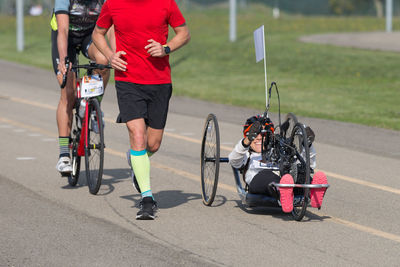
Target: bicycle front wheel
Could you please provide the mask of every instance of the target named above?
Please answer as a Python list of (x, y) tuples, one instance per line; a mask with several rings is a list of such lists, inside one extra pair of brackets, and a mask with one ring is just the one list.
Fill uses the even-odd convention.
[(216, 193), (218, 182), (219, 171), (220, 157), (220, 144), (219, 129), (217, 119), (214, 114), (209, 114), (206, 120), (203, 132), (203, 136), (201, 148), (201, 179), (202, 193), (203, 203), (210, 207), (214, 200)]
[(89, 189), (91, 194), (97, 194), (101, 185), (102, 176), (103, 174), (104, 152), (104, 128), (102, 116), (102, 112), (98, 100), (95, 98), (90, 100), (88, 108), (88, 115), (86, 124), (87, 126), (86, 130), (85, 151), (85, 156), (86, 176)]

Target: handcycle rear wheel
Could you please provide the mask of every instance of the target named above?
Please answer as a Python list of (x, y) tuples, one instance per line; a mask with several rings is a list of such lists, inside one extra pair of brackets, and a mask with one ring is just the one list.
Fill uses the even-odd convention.
[(86, 176), (90, 194), (97, 194), (101, 185), (102, 177), (103, 173), (104, 153), (104, 132), (102, 118), (102, 112), (100, 108), (100, 104), (96, 98), (92, 98), (94, 99), (90, 99), (89, 105), (88, 116), (88, 124), (87, 133), (85, 145), (85, 156)]
[(219, 128), (216, 116), (213, 114), (209, 114), (206, 120), (204, 128), (201, 149), (201, 179), (202, 193), (203, 203), (210, 207), (214, 200), (216, 193), (218, 182), (219, 171), (220, 157), (220, 143)]
[[(291, 133), (290, 140), (290, 145), (294, 150), (294, 155), (293, 153), (294, 161), (291, 168), (296, 170), (293, 177), (296, 184), (310, 184), (310, 161), (309, 146), (306, 132), (304, 126), (300, 123), (296, 123), (293, 128)], [(294, 191), (295, 195), (302, 197), (298, 203), (296, 201), (296, 197), (295, 198), (295, 202), (293, 206), (292, 215), (296, 221), (301, 221), (305, 214), (309, 200), (309, 188), (295, 188)]]
[(68, 182), (70, 186), (76, 186), (77, 183), (79, 179), (80, 172), (81, 158), (78, 154), (78, 148), (80, 137), (80, 131), (77, 126), (78, 121), (77, 120), (77, 116), (73, 114), (74, 120), (74, 121), (72, 125), (71, 134), (71, 154), (72, 172), (68, 177)]

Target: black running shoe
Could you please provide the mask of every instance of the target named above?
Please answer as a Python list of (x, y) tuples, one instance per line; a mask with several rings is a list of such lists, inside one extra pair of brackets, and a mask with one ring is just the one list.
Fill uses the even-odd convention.
[(135, 176), (131, 163), (130, 155), (130, 151), (129, 150), (126, 154), (129, 167), (130, 165), (131, 171), (131, 176), (133, 184), (133, 185), (140, 194), (141, 192), (141, 191)]
[(157, 209), (157, 202), (154, 201), (152, 197), (145, 197), (141, 200), (140, 205), (140, 209), (137, 214), (136, 219), (139, 220), (154, 220), (155, 216), (154, 214)]

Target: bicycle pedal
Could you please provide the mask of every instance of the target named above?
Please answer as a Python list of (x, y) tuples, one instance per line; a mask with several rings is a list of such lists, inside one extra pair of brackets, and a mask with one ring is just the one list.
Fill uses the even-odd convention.
[(61, 173), (61, 177), (68, 177), (72, 174), (69, 172), (61, 172), (60, 175)]

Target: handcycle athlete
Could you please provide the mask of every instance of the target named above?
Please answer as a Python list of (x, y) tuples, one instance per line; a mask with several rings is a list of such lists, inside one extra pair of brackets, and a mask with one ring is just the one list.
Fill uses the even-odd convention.
[[(55, 6), (53, 15), (51, 21), (52, 58), (54, 71), (60, 86), (63, 81), (63, 77), (67, 72), (65, 58), (69, 58), (72, 61), (69, 68), (75, 63), (77, 48), (79, 48), (84, 56), (100, 64), (108, 65), (108, 60), (104, 57), (92, 43), (91, 35), (103, 4), (106, 0), (55, 0)], [(67, 78), (67, 82), (64, 88), (61, 88), (61, 92), (56, 114), (59, 137), (59, 147), (60, 151), (56, 169), (63, 175), (69, 175), (72, 171), (69, 147), (72, 119), (72, 113), (75, 103), (75, 89), (76, 82), (75, 75), (69, 71)], [(103, 78), (105, 88), (109, 78), (109, 69), (96, 70)], [(113, 26), (108, 33), (108, 38), (112, 49), (114, 50), (115, 44)]]
[[(203, 132), (203, 137), (201, 145), (201, 184), (203, 204), (210, 207), (215, 199), (218, 184), (220, 163), (230, 162), (237, 191), (244, 205), (250, 207), (281, 207), (284, 212), (291, 213), (295, 221), (301, 221), (304, 216), (309, 205), (316, 208), (320, 208), (326, 191), (329, 186), (325, 173), (319, 171), (312, 175), (316, 166), (315, 151), (312, 145), (316, 135), (310, 128), (299, 122), (294, 114), (288, 113), (284, 122), (281, 121), (279, 92), (276, 83), (272, 82), (268, 94), (266, 109), (263, 115), (253, 116), (246, 120), (243, 131), (244, 137), (237, 144), (228, 157), (220, 157), (220, 141), (218, 121), (216, 116), (211, 113), (207, 116)], [(274, 126), (268, 115), (270, 106), (271, 92), (274, 86), (278, 97), (279, 117), (279, 124)], [(241, 183), (240, 174), (242, 174), (245, 187)]]
[[(263, 145), (265, 150), (263, 152), (267, 154), (271, 148), (269, 144), (274, 133), (275, 129), (271, 120), (259, 115), (248, 118), (245, 123), (243, 130), (244, 138), (239, 141), (233, 150), (229, 155), (229, 162), (233, 167), (242, 171), (248, 192), (252, 194), (262, 194), (278, 199), (284, 213), (290, 213), (293, 209), (293, 203), (294, 191), (293, 187), (276, 187), (275, 184), (294, 184), (294, 180), (291, 174), (286, 171), (284, 166), (279, 166), (271, 162), (266, 162), (262, 155)], [(314, 141), (315, 135), (311, 128), (307, 126), (305, 129), (307, 133), (310, 155), (310, 167), (313, 171), (316, 166), (316, 154), (312, 142)], [(326, 188), (311, 189), (310, 200), (311, 206), (317, 208), (321, 207)], [(313, 177), (311, 184), (327, 184), (327, 180), (326, 175), (319, 170)], [(289, 127), (286, 123), (282, 128)]]

